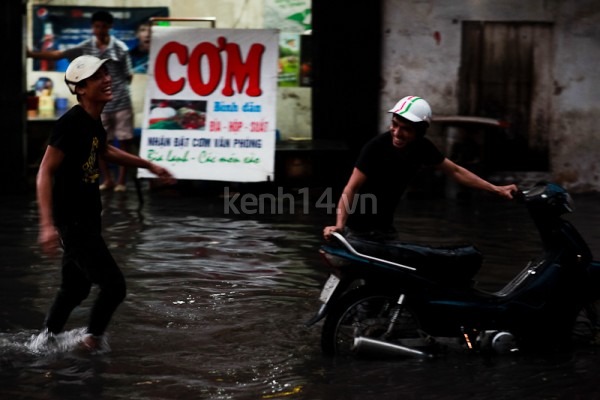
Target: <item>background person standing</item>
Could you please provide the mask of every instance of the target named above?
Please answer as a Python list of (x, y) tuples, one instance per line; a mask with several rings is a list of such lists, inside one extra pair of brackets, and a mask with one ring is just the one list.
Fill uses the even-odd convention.
[(137, 44), (129, 52), (131, 58), (133, 71), (135, 73), (147, 73), (149, 59), (149, 55), (151, 34), (151, 23), (148, 21), (144, 21), (138, 25), (136, 32)]
[[(27, 51), (28, 57), (38, 59), (57, 60), (63, 58), (72, 60), (81, 55), (90, 55), (103, 59), (109, 59), (113, 61), (107, 65), (113, 82), (113, 100), (107, 103), (102, 114), (102, 122), (108, 134), (108, 140), (113, 141), (116, 137), (120, 149), (127, 152), (132, 152), (134, 135), (134, 116), (130, 89), (130, 85), (133, 77), (132, 65), (127, 45), (110, 33), (114, 20), (112, 14), (106, 11), (97, 11), (91, 16), (92, 37), (66, 50)], [(118, 175), (115, 182), (109, 167), (102, 160), (100, 165), (103, 181), (100, 190), (126, 191), (126, 177), (127, 171), (125, 167), (119, 167)]]

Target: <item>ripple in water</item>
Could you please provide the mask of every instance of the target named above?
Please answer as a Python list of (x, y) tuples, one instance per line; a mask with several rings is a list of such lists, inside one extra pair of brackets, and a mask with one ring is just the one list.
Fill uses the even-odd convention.
[[(140, 215), (134, 197), (113, 196), (105, 205), (105, 236), (128, 281), (128, 295), (109, 325), (110, 347), (106, 342), (100, 354), (82, 353), (78, 349), (95, 292), (72, 314), (67, 331), (51, 339), (33, 328), (40, 325), (60, 281), (59, 260), (41, 259), (35, 250), (37, 217), (34, 201), (0, 201), (0, 243), (3, 262), (0, 274), (0, 398), (15, 399), (234, 399), (303, 398), (312, 400), (413, 398), (454, 400), (464, 398), (509, 399), (600, 398), (596, 380), (599, 348), (583, 348), (571, 353), (552, 356), (528, 357), (523, 356), (485, 360), (475, 354), (460, 354), (425, 362), (412, 359), (389, 362), (342, 361), (323, 358), (320, 351), (320, 325), (307, 329), (303, 324), (318, 310), (318, 294), (327, 274), (318, 254), (321, 228), (332, 222), (333, 216), (303, 215), (236, 217), (222, 215), (222, 203), (197, 198), (149, 196)], [(464, 203), (441, 200), (404, 201), (399, 209), (397, 225), (406, 241), (430, 242), (474, 242), (483, 252), (487, 260), (478, 277), (496, 286), (510, 280), (530, 258), (540, 254), (539, 239), (521, 206), (486, 196)], [(579, 197), (578, 210), (571, 217), (596, 254), (600, 251), (598, 196)]]

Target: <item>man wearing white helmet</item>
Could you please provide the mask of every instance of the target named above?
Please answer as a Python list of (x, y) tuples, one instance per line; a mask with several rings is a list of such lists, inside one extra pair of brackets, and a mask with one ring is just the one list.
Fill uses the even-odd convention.
[[(330, 239), (332, 232), (347, 230), (352, 234), (374, 238), (392, 238), (395, 231), (393, 224), (394, 211), (403, 193), (421, 168), (426, 167), (434, 167), (459, 183), (466, 186), (491, 192), (509, 199), (517, 189), (516, 185), (497, 186), (492, 184), (446, 158), (425, 135), (431, 121), (432, 110), (426, 100), (416, 96), (408, 96), (403, 98), (388, 112), (392, 114), (390, 130), (371, 139), (363, 148), (337, 205), (336, 225), (324, 227), (323, 235), (325, 239)], [(373, 196), (374, 206), (361, 210), (352, 206), (355, 202), (355, 196), (363, 194)]]
[(84, 345), (92, 349), (99, 347), (100, 340), (114, 312), (125, 296), (126, 289), (123, 275), (111, 255), (101, 235), (101, 214), (102, 208), (99, 186), (99, 162), (100, 158), (118, 165), (145, 168), (167, 183), (175, 182), (173, 176), (163, 167), (107, 144), (107, 134), (100, 117), (104, 107), (113, 97), (111, 77), (106, 66), (107, 59), (101, 60), (95, 56), (84, 55), (73, 60), (66, 71), (65, 81), (71, 92), (77, 95), (78, 103), (57, 120), (41, 163), (37, 177), (37, 197), (39, 213), (39, 243), (46, 254), (57, 254), (59, 239), (63, 248), (62, 271), (62, 284), (44, 322), (49, 335), (61, 332), (72, 310), (87, 297), (93, 284), (98, 285), (100, 290), (91, 312), (86, 335), (83, 340)]

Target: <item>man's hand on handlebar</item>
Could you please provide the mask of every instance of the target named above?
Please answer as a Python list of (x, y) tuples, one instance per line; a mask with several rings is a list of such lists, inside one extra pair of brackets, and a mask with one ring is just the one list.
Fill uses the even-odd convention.
[(511, 185), (501, 186), (496, 186), (496, 193), (502, 197), (509, 199), (513, 199), (515, 195), (519, 192), (518, 187), (514, 184), (509, 184)]
[(336, 227), (338, 226), (328, 226), (323, 229), (323, 236), (325, 240), (330, 240), (333, 232), (341, 232), (342, 230), (343, 229)]

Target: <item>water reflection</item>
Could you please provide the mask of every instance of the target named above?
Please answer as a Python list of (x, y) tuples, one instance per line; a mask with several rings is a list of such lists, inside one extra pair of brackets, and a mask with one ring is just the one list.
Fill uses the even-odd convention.
[[(476, 354), (460, 353), (430, 361), (411, 359), (393, 362), (376, 361), (330, 360), (320, 356), (320, 327), (308, 329), (303, 325), (317, 309), (317, 295), (326, 274), (317, 253), (322, 225), (334, 220), (321, 209), (310, 209), (309, 213), (241, 216), (225, 214), (219, 195), (147, 193), (140, 211), (135, 193), (105, 195), (105, 236), (128, 281), (128, 297), (116, 313), (108, 331), (111, 352), (93, 355), (75, 351), (35, 353), (26, 345), (37, 333), (59, 280), (57, 260), (41, 257), (36, 249), (37, 220), (33, 198), (0, 198), (2, 268), (0, 272), (0, 392), (2, 398), (25, 399), (106, 398), (171, 399), (230, 399), (293, 398), (318, 400), (404, 398), (410, 399), (515, 398), (541, 399), (598, 397), (600, 390), (595, 387), (596, 348), (579, 348), (570, 353), (485, 359)], [(483, 195), (464, 200), (409, 199), (402, 203), (396, 222), (406, 240), (429, 243), (474, 242), (485, 255), (485, 265), (477, 278), (491, 289), (506, 282), (540, 251), (537, 233), (519, 205)], [(600, 195), (575, 196), (577, 212), (570, 217), (596, 253), (600, 252), (600, 233), (597, 229)], [(74, 312), (67, 328), (72, 335), (85, 326), (90, 304), (88, 300)]]

